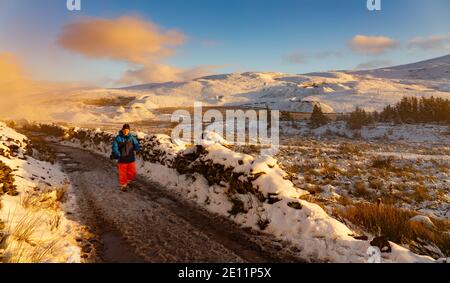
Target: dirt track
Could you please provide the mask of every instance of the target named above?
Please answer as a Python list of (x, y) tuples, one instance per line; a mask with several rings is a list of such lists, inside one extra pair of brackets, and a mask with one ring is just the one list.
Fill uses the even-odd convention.
[(93, 261), (112, 262), (249, 262), (257, 263), (272, 262), (298, 262), (303, 260), (297, 258), (298, 250), (290, 249), (288, 244), (279, 241), (267, 235), (239, 228), (228, 219), (211, 214), (187, 202), (169, 195), (159, 186), (139, 177), (126, 194), (118, 189), (117, 175), (115, 164), (106, 158), (84, 150), (56, 144), (51, 144), (57, 153), (59, 163), (71, 179), (79, 208), (78, 219), (100, 238), (96, 251), (97, 256)]

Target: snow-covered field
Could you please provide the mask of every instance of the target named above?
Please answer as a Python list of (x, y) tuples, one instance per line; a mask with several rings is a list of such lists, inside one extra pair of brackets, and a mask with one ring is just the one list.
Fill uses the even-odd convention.
[(333, 138), (361, 139), (387, 145), (392, 142), (397, 143), (404, 144), (406, 149), (411, 146), (422, 147), (422, 151), (418, 148), (416, 152), (428, 152), (434, 150), (443, 154), (448, 154), (450, 147), (450, 131), (449, 127), (445, 125), (429, 124), (400, 124), (398, 125), (386, 123), (378, 123), (370, 126), (366, 126), (359, 130), (352, 130), (348, 128), (345, 122), (341, 121), (329, 123), (321, 127), (313, 129), (308, 125), (308, 121), (289, 121), (285, 122), (281, 122), (280, 127), (281, 135), (287, 139), (295, 139), (300, 137)]
[[(60, 171), (59, 166), (46, 162), (37, 160), (29, 156), (30, 152), (28, 146), (29, 140), (23, 135), (18, 133), (0, 121), (0, 164), (3, 164), (0, 173), (2, 179), (0, 185), (0, 262), (8, 262), (12, 263), (23, 262), (29, 263), (44, 262), (80, 262), (80, 249), (75, 241), (79, 227), (77, 223), (69, 219), (68, 211), (72, 211), (75, 203), (71, 193), (71, 188), (64, 173)], [(8, 171), (7, 167), (11, 169), (13, 180), (5, 180)], [(7, 193), (3, 194), (5, 187), (10, 187)]]
[[(291, 141), (291, 144), (282, 147), (276, 157), (284, 168), (293, 174), (294, 185), (304, 189), (317, 192), (319, 196), (332, 200), (343, 196), (355, 199), (374, 201), (379, 198), (388, 203), (437, 218), (450, 220), (450, 154), (429, 154), (407, 153), (403, 152), (405, 145), (393, 143), (389, 145), (373, 142), (361, 141), (353, 142), (347, 139), (330, 139), (304, 138), (300, 141)], [(361, 184), (362, 195), (355, 194), (356, 182)], [(409, 151), (414, 151), (415, 147), (410, 147)], [(388, 146), (391, 151), (387, 151)]]
[[(286, 122), (282, 125), (283, 133), (281, 149), (275, 157), (279, 162), (281, 167), (288, 172), (295, 186), (311, 193), (310, 200), (320, 204), (330, 214), (341, 219), (339, 211), (346, 210), (355, 203), (375, 204), (379, 202), (396, 208), (400, 208), (409, 213), (416, 213), (446, 224), (436, 232), (446, 236), (447, 245), (442, 245), (440, 250), (432, 245), (427, 252), (437, 257), (444, 256), (448, 247), (450, 224), (450, 138), (448, 126), (435, 125), (396, 125), (380, 124), (354, 131), (347, 129), (342, 122), (331, 123), (318, 129), (310, 129), (305, 122)], [(358, 226), (367, 232), (367, 223)]]
[[(286, 165), (292, 162), (302, 164), (325, 164), (321, 161), (332, 161), (326, 154), (328, 149), (319, 143), (310, 149), (318, 156), (306, 155), (309, 149), (307, 145), (302, 149), (293, 145), (292, 151), (282, 151), (277, 157), (281, 162), (271, 157), (259, 157), (233, 151), (220, 144), (209, 141), (200, 148), (180, 146), (173, 144), (168, 136), (160, 135), (152, 136), (140, 135), (144, 149), (143, 158), (139, 162), (139, 170), (141, 174), (158, 183), (178, 196), (192, 201), (210, 211), (230, 218), (240, 225), (274, 235), (295, 245), (303, 258), (313, 261), (340, 262), (367, 262), (368, 258), (367, 251), (371, 246), (369, 242), (376, 236), (366, 232), (367, 240), (357, 239), (360, 231), (344, 221), (338, 221), (328, 207), (312, 198), (310, 185), (315, 185), (304, 181), (306, 177), (299, 174), (292, 179), (292, 173)], [(99, 131), (76, 129), (76, 133), (69, 131), (65, 143), (91, 150), (107, 156), (110, 146), (108, 139), (112, 135)], [(433, 262), (432, 258), (415, 254), (403, 247), (391, 242), (392, 253), (382, 253), (382, 261), (387, 262)], [(335, 188), (331, 182), (325, 185), (329, 190), (323, 190), (323, 196), (329, 200), (335, 200), (345, 195), (345, 189), (338, 183)], [(363, 157), (354, 159), (358, 166), (368, 163), (370, 159)], [(341, 162), (344, 171), (347, 161), (337, 155), (335, 162)], [(447, 170), (439, 173), (447, 179)], [(428, 164), (419, 164), (420, 168), (427, 168)], [(447, 201), (435, 201), (445, 206)], [(317, 177), (321, 174), (317, 167)], [(330, 147), (329, 152), (337, 151)], [(433, 167), (429, 170), (440, 170)]]

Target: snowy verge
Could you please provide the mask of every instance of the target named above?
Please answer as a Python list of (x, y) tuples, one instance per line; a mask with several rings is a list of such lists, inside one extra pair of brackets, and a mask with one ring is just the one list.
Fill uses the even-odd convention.
[[(30, 157), (32, 150), (29, 146), (29, 141), (27, 137), (6, 126), (4, 123), (0, 122), (0, 162), (2, 166), (0, 173), (1, 180), (0, 189), (0, 262), (24, 263), (56, 262), (75, 263), (80, 261), (80, 249), (75, 241), (78, 225), (69, 218), (65, 211), (71, 210), (74, 205), (74, 200), (70, 192), (71, 188), (67, 181), (66, 175), (62, 173), (59, 167)], [(3, 194), (5, 187), (10, 190)]]
[[(211, 212), (231, 218), (240, 225), (274, 235), (280, 239), (289, 241), (299, 249), (298, 256), (308, 261), (333, 262), (367, 262), (369, 258), (370, 241), (357, 240), (351, 235), (355, 234), (344, 224), (331, 217), (319, 206), (301, 199), (308, 193), (297, 188), (287, 179), (287, 175), (278, 165), (276, 160), (271, 157), (256, 157), (232, 151), (222, 144), (207, 142), (199, 146), (175, 145), (168, 136), (162, 135), (149, 136), (140, 134), (139, 138), (143, 149), (139, 163), (139, 173), (158, 183), (175, 194), (190, 200)], [(107, 156), (109, 156), (113, 135), (96, 130), (60, 127), (56, 125), (34, 125), (27, 130), (46, 132), (47, 136), (52, 133), (66, 143)], [(382, 262), (433, 262), (433, 258), (417, 255), (402, 247), (391, 242), (391, 253), (382, 253)]]

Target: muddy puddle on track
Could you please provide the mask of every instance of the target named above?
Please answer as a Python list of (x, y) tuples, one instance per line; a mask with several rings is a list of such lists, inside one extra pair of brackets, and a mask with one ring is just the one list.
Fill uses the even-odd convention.
[(136, 254), (135, 254), (132, 247), (124, 240), (119, 232), (111, 230), (111, 231), (104, 232), (101, 236), (102, 242), (102, 248), (100, 252), (102, 260), (107, 263), (142, 263), (146, 262)]

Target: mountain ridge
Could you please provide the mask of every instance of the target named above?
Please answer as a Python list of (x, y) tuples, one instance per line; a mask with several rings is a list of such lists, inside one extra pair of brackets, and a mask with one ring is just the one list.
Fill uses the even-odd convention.
[[(314, 105), (319, 105), (325, 113), (343, 113), (352, 111), (357, 107), (370, 111), (381, 110), (387, 105), (396, 103), (405, 96), (424, 97), (434, 96), (450, 99), (450, 55), (410, 64), (366, 71), (334, 71), (305, 74), (288, 74), (276, 72), (253, 72), (221, 74), (202, 77), (188, 81), (144, 84), (114, 89), (94, 89), (75, 92), (65, 95), (63, 99), (55, 100), (52, 105), (46, 105), (46, 111), (52, 119), (70, 122), (86, 122), (139, 121), (157, 118), (159, 108), (192, 107), (195, 101), (201, 102), (206, 106), (239, 106), (263, 108), (294, 112), (312, 112)], [(127, 101), (123, 105), (109, 104), (107, 102), (122, 97), (128, 98), (119, 101)], [(90, 104), (93, 99), (106, 101), (104, 105)]]

